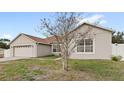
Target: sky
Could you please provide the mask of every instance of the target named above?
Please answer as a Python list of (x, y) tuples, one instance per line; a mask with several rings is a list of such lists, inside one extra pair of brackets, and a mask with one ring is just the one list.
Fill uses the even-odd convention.
[[(43, 34), (37, 32), (37, 30), (40, 25), (40, 19), (43, 18), (52, 18), (50, 19), (54, 18), (53, 13), (47, 12), (0, 12), (0, 38), (7, 38), (11, 40), (15, 38), (18, 34), (23, 33), (24, 33), (35, 36), (43, 38)], [(93, 23), (99, 20), (100, 20), (100, 23), (99, 24), (103, 26), (111, 28), (118, 31), (124, 32), (124, 13), (118, 12), (102, 12), (104, 13), (100, 12), (85, 12), (84, 15), (86, 17), (82, 20), (80, 21), (82, 22), (89, 21), (87, 22)]]

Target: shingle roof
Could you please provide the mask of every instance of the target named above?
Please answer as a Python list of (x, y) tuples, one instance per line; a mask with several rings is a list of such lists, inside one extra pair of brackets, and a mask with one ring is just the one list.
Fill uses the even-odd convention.
[(47, 45), (47, 43), (44, 39), (37, 37), (25, 34), (23, 34), (27, 36), (33, 40), (40, 43), (46, 43)]
[[(50, 45), (50, 43), (48, 39), (46, 37), (45, 39), (43, 38), (37, 37), (30, 35), (22, 33), (20, 34), (9, 43), (9, 45), (16, 40), (19, 36), (24, 35), (31, 39), (32, 40), (38, 43), (47, 44), (45, 45)], [(52, 41), (51, 40), (51, 42), (52, 42)]]
[(55, 42), (53, 41), (57, 41), (56, 40), (55, 36), (50, 36), (52, 37), (48, 37), (44, 39), (46, 41), (44, 42), (50, 43), (48, 44)]
[(53, 36), (45, 38), (41, 38), (29, 35), (25, 34), (23, 35), (25, 35), (32, 39), (33, 40), (39, 43), (49, 44), (55, 41), (55, 37)]

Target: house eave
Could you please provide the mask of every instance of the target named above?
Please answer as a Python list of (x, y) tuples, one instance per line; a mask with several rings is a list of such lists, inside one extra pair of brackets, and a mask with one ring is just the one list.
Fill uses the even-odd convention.
[(72, 30), (75, 31), (79, 28), (84, 25), (88, 25), (94, 27), (105, 30), (106, 31), (113, 32), (114, 30), (109, 28), (98, 25), (93, 24), (85, 22), (79, 25), (79, 26)]
[(47, 44), (39, 42), (36, 42), (36, 44), (39, 44), (51, 46), (51, 44)]

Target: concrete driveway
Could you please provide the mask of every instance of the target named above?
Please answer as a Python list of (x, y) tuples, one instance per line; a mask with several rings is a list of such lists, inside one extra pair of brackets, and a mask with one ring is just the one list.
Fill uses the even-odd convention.
[(8, 61), (21, 59), (28, 59), (30, 57), (8, 57), (6, 58), (0, 58), (0, 62)]

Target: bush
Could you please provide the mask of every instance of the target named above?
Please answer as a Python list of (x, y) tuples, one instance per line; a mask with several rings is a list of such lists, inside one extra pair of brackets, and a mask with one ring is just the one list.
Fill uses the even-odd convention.
[(111, 57), (112, 61), (120, 61), (122, 58), (122, 56), (113, 56)]

